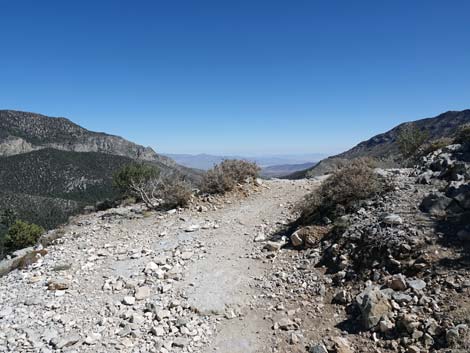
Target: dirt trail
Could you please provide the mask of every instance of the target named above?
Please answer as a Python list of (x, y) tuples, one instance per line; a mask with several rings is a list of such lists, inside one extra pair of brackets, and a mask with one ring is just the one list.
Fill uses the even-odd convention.
[(291, 217), (292, 205), (301, 199), (317, 182), (304, 180), (300, 181), (268, 181), (254, 193), (245, 198), (229, 200), (219, 209), (200, 212), (190, 209), (174, 213), (148, 215), (130, 207), (82, 216), (61, 230), (64, 234), (57, 244), (48, 248), (49, 253), (32, 267), (11, 273), (0, 280), (0, 352), (60, 352), (64, 351), (109, 352), (263, 352), (271, 352), (272, 320), (265, 320), (267, 301), (259, 285), (271, 267), (270, 260), (260, 252), (264, 242), (253, 242), (256, 235), (263, 234), (268, 237)]
[[(201, 240), (212, 245), (206, 258), (197, 262), (189, 269), (187, 278), (182, 285), (187, 288), (188, 302), (202, 313), (224, 314), (229, 315), (241, 313), (240, 317), (222, 321), (218, 326), (216, 336), (206, 352), (234, 353), (243, 352), (266, 352), (270, 350), (268, 337), (272, 334), (271, 322), (264, 320), (257, 303), (261, 294), (256, 287), (256, 282), (270, 267), (255, 253), (263, 244), (253, 241), (256, 235), (263, 232), (269, 237), (269, 230), (287, 221), (291, 213), (288, 207), (299, 200), (305, 193), (305, 182), (276, 181), (266, 183), (267, 187), (261, 194), (211, 215), (223, 225), (219, 230), (204, 235)], [(191, 282), (194, 286), (190, 287)]]

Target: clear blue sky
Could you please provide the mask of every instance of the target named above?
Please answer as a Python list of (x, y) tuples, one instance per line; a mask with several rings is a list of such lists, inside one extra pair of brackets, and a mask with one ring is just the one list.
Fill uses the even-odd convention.
[(470, 1), (395, 0), (391, 1), (239, 0), (58, 1), (36, 0), (0, 0), (0, 108), (32, 111), (54, 116), (65, 116), (90, 129), (117, 134), (164, 152), (263, 153), (338, 152), (403, 121), (436, 115), (444, 111), (470, 108)]

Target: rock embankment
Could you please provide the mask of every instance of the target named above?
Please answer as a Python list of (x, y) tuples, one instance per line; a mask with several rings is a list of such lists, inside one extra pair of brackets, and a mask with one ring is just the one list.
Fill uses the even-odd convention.
[[(470, 349), (469, 319), (470, 315), (469, 244), (469, 218), (470, 186), (468, 153), (463, 146), (453, 145), (436, 151), (424, 159), (422, 164), (415, 168), (378, 171), (393, 182), (393, 190), (374, 199), (365, 201), (355, 213), (344, 216), (335, 222), (335, 227), (308, 227), (294, 233), (291, 237), (292, 244), (305, 249), (296, 258), (298, 266), (287, 278), (299, 278), (298, 284), (307, 288), (311, 288), (317, 303), (311, 312), (321, 324), (325, 323), (325, 307), (334, 311), (331, 332), (322, 330), (327, 337), (304, 332), (316, 341), (310, 348), (311, 352), (346, 352), (333, 342), (341, 336), (351, 351), (370, 352), (433, 352), (441, 351), (466, 352)], [(305, 272), (305, 268), (317, 267), (317, 275), (308, 276)], [(328, 233), (319, 237), (321, 231)], [(317, 279), (308, 283), (308, 278)], [(318, 273), (326, 272), (322, 278)]]

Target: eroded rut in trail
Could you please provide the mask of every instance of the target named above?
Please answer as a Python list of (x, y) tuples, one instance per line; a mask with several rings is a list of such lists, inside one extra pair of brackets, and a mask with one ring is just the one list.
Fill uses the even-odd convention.
[(230, 200), (218, 208), (199, 212), (195, 209), (165, 214), (147, 214), (127, 208), (117, 209), (80, 217), (62, 230), (64, 235), (57, 244), (49, 247), (48, 254), (31, 268), (13, 272), (0, 279), (0, 352), (115, 352), (268, 352), (272, 350), (272, 320), (266, 319), (270, 302), (259, 286), (271, 267), (270, 260), (261, 250), (264, 243), (253, 240), (261, 234), (267, 237), (289, 221), (292, 206), (317, 182), (303, 180), (299, 181), (270, 181), (246, 198)]

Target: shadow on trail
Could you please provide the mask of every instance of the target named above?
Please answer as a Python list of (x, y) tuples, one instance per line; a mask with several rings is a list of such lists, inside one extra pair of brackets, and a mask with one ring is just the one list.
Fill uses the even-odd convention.
[(443, 235), (437, 243), (448, 248), (452, 248), (456, 250), (459, 256), (459, 257), (451, 259), (452, 258), (447, 258), (440, 260), (439, 265), (447, 268), (456, 269), (466, 269), (470, 268), (470, 212), (466, 212), (446, 219), (437, 220), (436, 223), (435, 230)]

